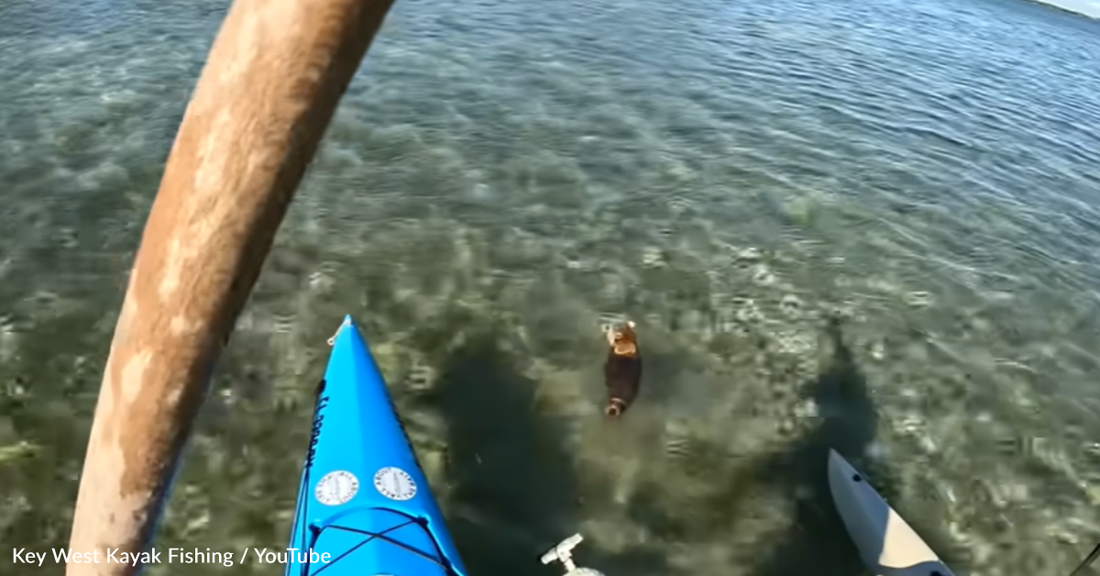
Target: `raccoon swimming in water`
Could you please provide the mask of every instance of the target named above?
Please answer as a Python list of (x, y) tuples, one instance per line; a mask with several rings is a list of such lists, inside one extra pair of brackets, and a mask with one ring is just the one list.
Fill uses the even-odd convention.
[(607, 392), (607, 404), (605, 408), (605, 414), (610, 417), (617, 417), (622, 415), (634, 401), (638, 393), (641, 381), (642, 361), (636, 335), (634, 331), (635, 322), (629, 321), (622, 325), (609, 327), (605, 333), (609, 344), (609, 350), (604, 369), (605, 381)]

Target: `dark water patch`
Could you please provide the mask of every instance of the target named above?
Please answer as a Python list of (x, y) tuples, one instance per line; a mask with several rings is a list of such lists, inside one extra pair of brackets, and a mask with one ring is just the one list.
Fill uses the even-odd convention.
[[(446, 474), (449, 484), (447, 507), (452, 510), (451, 531), (467, 566), (474, 574), (557, 574), (561, 567), (536, 565), (537, 558), (558, 541), (576, 531), (582, 507), (572, 469), (571, 456), (565, 450), (564, 422), (541, 413), (535, 396), (536, 382), (521, 374), (524, 361), (499, 347), (500, 335), (491, 329), (473, 330), (464, 342), (447, 353), (439, 383), (423, 401), (441, 413), (447, 425)], [(647, 575), (665, 573), (659, 553), (644, 550), (612, 555), (588, 544), (578, 551), (578, 562), (607, 570), (610, 574), (645, 566)]]
[[(760, 576), (806, 576), (823, 573), (854, 576), (865, 573), (865, 569), (832, 501), (828, 485), (827, 462), (829, 449), (835, 449), (860, 469), (866, 469), (866, 451), (876, 434), (878, 415), (868, 393), (866, 382), (853, 360), (851, 353), (842, 340), (840, 323), (834, 320), (829, 327), (827, 339), (833, 350), (829, 366), (814, 381), (807, 383), (804, 392), (815, 401), (822, 416), (822, 422), (784, 451), (768, 458), (760, 469), (759, 481), (767, 482), (795, 503), (791, 528), (752, 572)], [(891, 486), (882, 482), (884, 476), (880, 473), (870, 475), (872, 485), (886, 498), (890, 498)]]

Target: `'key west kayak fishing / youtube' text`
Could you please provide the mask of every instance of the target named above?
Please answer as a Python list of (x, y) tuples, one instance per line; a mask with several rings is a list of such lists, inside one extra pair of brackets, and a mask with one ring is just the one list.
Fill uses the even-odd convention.
[(252, 561), (259, 564), (285, 565), (294, 558), (299, 562), (311, 562), (315, 564), (323, 564), (331, 561), (330, 555), (313, 551), (300, 551), (295, 549), (275, 550), (252, 548), (246, 548), (238, 552), (224, 552), (207, 549), (169, 547), (163, 550), (155, 548), (137, 553), (128, 553), (115, 548), (85, 552), (75, 552), (70, 549), (54, 549), (49, 552), (37, 552), (24, 549), (13, 549), (12, 560), (15, 565), (25, 564), (42, 567), (51, 556), (54, 564), (118, 564), (134, 566), (165, 563), (172, 564), (193, 564), (218, 565), (229, 567), (248, 561)]

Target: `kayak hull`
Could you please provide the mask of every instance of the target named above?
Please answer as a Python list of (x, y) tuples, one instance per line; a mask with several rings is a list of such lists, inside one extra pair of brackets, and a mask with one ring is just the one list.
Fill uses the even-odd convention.
[(869, 569), (879, 576), (955, 576), (910, 526), (885, 501), (858, 471), (834, 450), (830, 450), (828, 465), (828, 479), (833, 501), (849, 535), (859, 551), (862, 559)]
[(370, 576), (378, 574), (397, 576), (449, 576), (466, 574), (443, 517), (396, 412), (384, 380), (352, 318), (346, 317), (333, 341), (329, 362), (318, 392), (309, 448), (302, 472), (296, 510), (290, 538), (286, 576), (311, 576), (320, 572), (330, 576)]

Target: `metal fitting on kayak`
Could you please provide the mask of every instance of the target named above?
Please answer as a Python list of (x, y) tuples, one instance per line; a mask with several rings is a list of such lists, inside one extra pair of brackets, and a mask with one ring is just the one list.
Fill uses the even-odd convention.
[(572, 550), (583, 541), (582, 535), (578, 533), (564, 540), (547, 552), (541, 557), (541, 561), (544, 565), (548, 565), (556, 561), (560, 561), (567, 570), (564, 576), (605, 576), (600, 572), (593, 569), (576, 566), (572, 558)]

